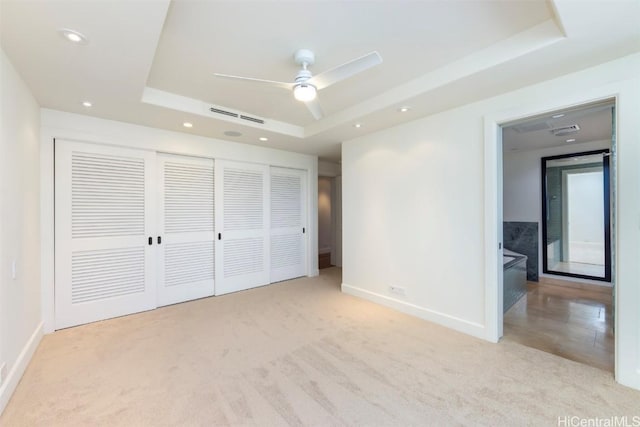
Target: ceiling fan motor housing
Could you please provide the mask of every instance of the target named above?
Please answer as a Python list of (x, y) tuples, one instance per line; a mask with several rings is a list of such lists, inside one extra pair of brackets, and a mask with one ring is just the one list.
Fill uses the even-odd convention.
[(300, 65), (305, 69), (309, 66), (313, 65), (315, 61), (315, 55), (311, 50), (307, 49), (300, 49), (294, 53), (294, 58), (295, 62)]
[(295, 78), (295, 82), (298, 83), (303, 83), (310, 79), (312, 77), (312, 73), (309, 70), (305, 69), (301, 69), (297, 74)]

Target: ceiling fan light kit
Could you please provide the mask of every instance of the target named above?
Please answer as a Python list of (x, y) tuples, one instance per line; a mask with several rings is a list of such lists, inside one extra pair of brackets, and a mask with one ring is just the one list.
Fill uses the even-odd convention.
[(308, 67), (315, 63), (315, 55), (310, 49), (300, 49), (294, 53), (294, 61), (302, 67), (297, 74), (294, 83), (289, 83), (260, 79), (214, 73), (217, 77), (237, 80), (241, 80), (265, 84), (286, 89), (293, 91), (294, 98), (299, 101), (304, 102), (310, 112), (316, 120), (321, 119), (324, 115), (317, 99), (317, 91), (325, 88), (331, 85), (368, 69), (383, 62), (381, 56), (375, 51), (317, 75), (314, 77)]
[(307, 102), (315, 99), (317, 92), (316, 88), (312, 85), (304, 83), (300, 83), (302, 84), (297, 84), (294, 88), (294, 96), (297, 101)]

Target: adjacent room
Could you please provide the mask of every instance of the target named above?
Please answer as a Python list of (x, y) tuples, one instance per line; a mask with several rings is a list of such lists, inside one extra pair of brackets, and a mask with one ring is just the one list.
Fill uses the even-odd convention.
[(616, 227), (611, 212), (611, 201), (616, 189), (611, 177), (616, 175), (616, 164), (611, 161), (615, 148), (615, 100), (604, 100), (503, 125), (503, 215), (504, 271), (503, 276), (504, 338), (613, 372), (615, 347), (613, 325), (615, 315), (613, 301), (615, 281), (611, 274)]
[(0, 426), (136, 425), (554, 425), (640, 418), (640, 227), (640, 125), (640, 2), (634, 0), (579, 2), (570, 0), (480, 1), (368, 1), (0, 0), (0, 133)]

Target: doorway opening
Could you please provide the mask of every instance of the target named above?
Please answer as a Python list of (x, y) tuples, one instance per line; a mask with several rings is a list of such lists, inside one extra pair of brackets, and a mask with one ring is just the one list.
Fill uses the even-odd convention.
[(330, 162), (325, 160), (319, 161), (318, 185), (318, 263), (319, 269), (342, 266), (342, 214), (341, 207), (342, 203), (341, 168), (339, 163)]
[(615, 100), (611, 99), (526, 118), (502, 125), (502, 240), (504, 246), (502, 275), (503, 291), (503, 338), (613, 372), (614, 368), (614, 317), (612, 264), (614, 259), (612, 202), (615, 187), (615, 144)]

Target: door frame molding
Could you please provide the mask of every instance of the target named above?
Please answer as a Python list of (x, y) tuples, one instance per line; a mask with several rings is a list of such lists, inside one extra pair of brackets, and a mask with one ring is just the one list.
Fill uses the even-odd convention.
[[(503, 319), (502, 306), (503, 279), (502, 274), (502, 250), (497, 247), (502, 241), (502, 125), (510, 122), (590, 103), (614, 100), (616, 120), (615, 124), (616, 146), (612, 147), (619, 156), (614, 160), (617, 166), (612, 178), (616, 184), (613, 194), (614, 209), (611, 216), (616, 218), (613, 266), (612, 274), (615, 284), (615, 381), (636, 389), (640, 389), (640, 351), (638, 335), (640, 330), (635, 303), (640, 296), (640, 288), (635, 280), (639, 269), (637, 261), (639, 236), (637, 232), (637, 208), (640, 204), (640, 196), (635, 192), (636, 186), (630, 184), (640, 176), (636, 163), (640, 157), (640, 148), (635, 145), (637, 130), (632, 120), (623, 121), (620, 116), (629, 119), (640, 106), (637, 85), (634, 80), (623, 80), (594, 87), (582, 86), (582, 90), (559, 95), (500, 111), (487, 113), (484, 117), (484, 170), (485, 292), (485, 340), (497, 343), (502, 336)], [(626, 210), (620, 210), (620, 199), (624, 199)], [(621, 234), (620, 230), (627, 230), (627, 234)]]

